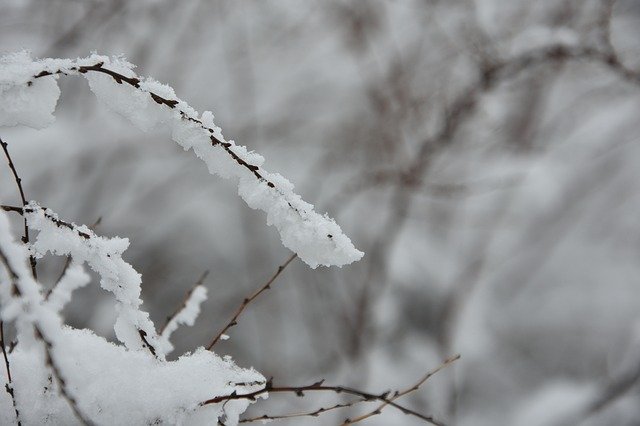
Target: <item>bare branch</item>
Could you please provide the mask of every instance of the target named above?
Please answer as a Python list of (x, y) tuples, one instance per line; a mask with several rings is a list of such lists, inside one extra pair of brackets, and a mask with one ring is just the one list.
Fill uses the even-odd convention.
[[(20, 196), (23, 206), (27, 206), (27, 201), (25, 195), (22, 184), (22, 180), (19, 176), (8, 150), (8, 144), (0, 138), (0, 144), (1, 145), (8, 163), (19, 191)], [(37, 280), (37, 268), (36, 270), (37, 263), (35, 257), (31, 254), (29, 258), (32, 273), (33, 277)], [(21, 241), (25, 244), (29, 244), (29, 229), (26, 218), (24, 218), (24, 235)]]
[[(394, 393), (392, 397), (389, 398), (390, 401), (394, 401), (408, 394), (418, 390), (428, 379), (461, 358), (459, 354), (457, 354), (444, 361), (441, 365), (425, 374), (420, 380), (411, 387), (403, 391)], [(345, 420), (344, 425), (357, 423), (380, 413), (389, 404), (385, 401), (374, 410), (370, 412), (353, 419)]]
[(229, 329), (237, 324), (237, 320), (249, 304), (255, 300), (261, 294), (270, 288), (271, 284), (275, 281), (284, 270), (297, 256), (297, 254), (292, 254), (285, 263), (279, 266), (275, 274), (260, 288), (247, 298), (245, 298), (237, 309), (233, 316), (226, 326), (221, 330), (207, 347), (210, 351), (215, 345)]
[(405, 407), (392, 401), (388, 398), (389, 392), (385, 392), (379, 395), (344, 386), (328, 386), (324, 385), (324, 380), (305, 386), (290, 386), (274, 387), (271, 378), (266, 384), (264, 388), (256, 391), (244, 394), (239, 394), (234, 391), (232, 394), (215, 397), (205, 401), (200, 404), (202, 406), (210, 404), (222, 403), (233, 400), (248, 400), (252, 401), (261, 395), (275, 393), (292, 393), (299, 397), (304, 397), (304, 392), (333, 392), (337, 394), (345, 393), (359, 397), (364, 401), (380, 401), (395, 408), (405, 414), (413, 416), (433, 425), (440, 426), (444, 425), (431, 416), (425, 415)]
[(338, 409), (351, 407), (352, 406), (363, 401), (362, 398), (354, 401), (346, 403), (341, 403), (328, 407), (322, 407), (316, 410), (311, 412), (297, 413), (278, 415), (269, 415), (265, 414), (260, 416), (250, 418), (242, 419), (238, 423), (250, 423), (260, 421), (265, 421), (285, 419), (295, 418), (302, 417), (317, 417), (321, 414)]
[(5, 386), (6, 392), (10, 395), (15, 413), (18, 426), (22, 425), (20, 418), (20, 416), (15, 397), (15, 392), (13, 386), (10, 364), (8, 356), (5, 345), (4, 332), (4, 322), (0, 319), (0, 343), (7, 373), (7, 378), (8, 380)]

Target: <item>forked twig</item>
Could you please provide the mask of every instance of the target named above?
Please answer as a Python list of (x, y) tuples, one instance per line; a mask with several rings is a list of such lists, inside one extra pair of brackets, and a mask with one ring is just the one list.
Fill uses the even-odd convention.
[[(444, 361), (441, 365), (425, 374), (422, 378), (411, 387), (403, 391), (394, 393), (389, 399), (390, 401), (394, 401), (408, 394), (418, 390), (428, 379), (461, 358), (460, 354), (457, 354)], [(357, 423), (380, 413), (389, 403), (384, 402), (374, 410), (353, 419), (346, 419), (342, 426)]]
[(235, 391), (231, 394), (222, 396), (218, 396), (205, 401), (200, 404), (202, 406), (210, 404), (223, 403), (233, 400), (248, 400), (252, 401), (265, 394), (278, 393), (292, 393), (299, 397), (303, 397), (305, 392), (333, 392), (337, 394), (345, 393), (359, 397), (364, 401), (380, 401), (395, 408), (405, 414), (413, 416), (433, 425), (438, 426), (444, 425), (431, 416), (423, 414), (408, 408), (393, 401), (388, 398), (389, 392), (385, 392), (381, 394), (374, 394), (353, 388), (342, 386), (330, 386), (324, 385), (324, 380), (319, 381), (307, 386), (288, 386), (274, 387), (271, 378), (262, 389), (252, 392), (244, 394), (239, 394)]

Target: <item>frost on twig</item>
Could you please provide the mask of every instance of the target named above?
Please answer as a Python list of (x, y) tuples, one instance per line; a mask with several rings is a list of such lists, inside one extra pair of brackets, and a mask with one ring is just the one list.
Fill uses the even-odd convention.
[(53, 121), (53, 112), (60, 93), (56, 80), (59, 75), (84, 75), (96, 97), (109, 108), (129, 119), (136, 126), (145, 132), (161, 125), (167, 127), (171, 133), (172, 139), (186, 150), (192, 149), (197, 156), (205, 162), (210, 173), (226, 178), (237, 178), (239, 194), (251, 208), (263, 210), (267, 215), (267, 224), (277, 227), (284, 245), (295, 252), (305, 262), (314, 269), (317, 265), (340, 266), (359, 260), (363, 255), (330, 217), (316, 213), (312, 205), (304, 201), (293, 191), (294, 185), (279, 174), (266, 171), (262, 166), (264, 158), (224, 137), (220, 128), (215, 125), (213, 113), (205, 111), (202, 115), (176, 96), (172, 88), (149, 78), (141, 79), (133, 70), (134, 66), (122, 59), (94, 54), (86, 58), (74, 60), (52, 59), (33, 60), (24, 52), (3, 57), (0, 61), (0, 106), (0, 125), (22, 124), (37, 128), (45, 127)]
[(179, 325), (184, 325), (193, 326), (200, 312), (200, 306), (207, 298), (207, 289), (202, 284), (201, 279), (197, 285), (191, 289), (181, 307), (170, 317), (160, 333), (160, 342), (162, 352), (166, 355), (173, 350), (173, 346), (170, 342), (170, 338), (173, 332), (177, 329)]

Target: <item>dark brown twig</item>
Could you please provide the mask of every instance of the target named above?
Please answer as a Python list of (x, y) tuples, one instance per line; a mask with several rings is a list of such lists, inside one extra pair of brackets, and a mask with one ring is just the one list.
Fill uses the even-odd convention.
[(354, 401), (346, 403), (339, 403), (329, 407), (322, 407), (314, 411), (301, 413), (295, 413), (279, 415), (271, 415), (265, 414), (260, 416), (249, 418), (241, 419), (238, 423), (250, 423), (260, 421), (268, 421), (286, 419), (302, 417), (317, 417), (322, 414), (331, 411), (343, 408), (347, 408), (364, 401), (365, 400), (359, 399)]
[[(460, 359), (460, 355), (457, 354), (444, 361), (441, 365), (425, 374), (421, 379), (412, 386), (403, 391), (395, 392), (389, 399), (390, 401), (394, 401), (408, 394), (418, 390), (426, 381), (436, 374), (456, 361)], [(374, 410), (353, 419), (349, 419), (344, 422), (343, 425), (354, 424), (379, 414), (389, 403), (384, 402)]]
[(12, 404), (15, 412), (16, 419), (18, 426), (22, 425), (15, 395), (15, 391), (13, 387), (12, 377), (11, 372), (9, 359), (6, 351), (4, 335), (4, 322), (0, 319), (0, 343), (2, 350), (5, 366), (7, 374), (7, 382), (5, 385), (5, 390), (10, 396), (12, 400)]
[(264, 292), (269, 289), (271, 285), (291, 262), (297, 257), (297, 254), (292, 254), (285, 263), (279, 266), (275, 274), (260, 288), (251, 295), (243, 300), (231, 319), (226, 325), (215, 337), (207, 347), (210, 351), (215, 345), (229, 329), (237, 324), (237, 320), (248, 305)]
[[(22, 184), (22, 179), (20, 178), (14, 163), (13, 162), (8, 150), (8, 144), (0, 138), (0, 144), (3, 150), (9, 166), (19, 191), (19, 192), (23, 207), (27, 205), (27, 201), (25, 195)], [(33, 277), (37, 280), (37, 268), (36, 270), (37, 263), (35, 257), (31, 254), (29, 258), (32, 273)], [(25, 245), (29, 243), (29, 229), (26, 218), (24, 220), (24, 236), (22, 237), (22, 241)]]
[[(264, 415), (243, 419), (238, 423), (249, 423), (259, 421), (264, 421), (304, 417), (316, 417), (326, 412), (344, 408), (351, 407), (359, 403), (369, 401), (363, 398), (345, 403), (339, 403), (329, 407), (322, 407), (314, 411), (299, 413), (295, 413), (279, 415)], [(454, 355), (443, 362), (441, 365), (425, 374), (421, 379), (412, 386), (402, 391), (396, 391), (387, 399), (394, 401), (408, 394), (418, 390), (425, 382), (433, 376), (459, 359), (461, 355)], [(381, 414), (382, 410), (390, 404), (383, 402), (374, 410), (353, 419), (345, 419), (343, 425), (354, 424), (376, 415)]]
[(303, 397), (305, 392), (333, 392), (337, 394), (345, 393), (359, 397), (364, 401), (379, 401), (395, 408), (405, 414), (413, 416), (433, 425), (440, 426), (444, 425), (437, 421), (431, 416), (425, 415), (405, 407), (393, 401), (388, 398), (389, 392), (379, 394), (375, 394), (344, 386), (330, 386), (324, 385), (324, 380), (319, 381), (307, 386), (285, 386), (277, 387), (273, 386), (272, 380), (269, 380), (263, 389), (244, 394), (239, 394), (234, 391), (232, 394), (215, 397), (205, 401), (200, 404), (202, 406), (210, 404), (222, 403), (233, 400), (248, 400), (253, 401), (259, 396), (269, 393), (292, 393), (299, 397)]

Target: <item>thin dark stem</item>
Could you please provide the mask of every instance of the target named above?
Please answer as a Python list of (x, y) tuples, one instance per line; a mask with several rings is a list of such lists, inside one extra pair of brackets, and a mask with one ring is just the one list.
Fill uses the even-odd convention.
[(207, 347), (210, 351), (215, 345), (229, 329), (237, 324), (237, 320), (249, 304), (264, 292), (269, 289), (271, 285), (285, 269), (297, 256), (297, 254), (292, 254), (285, 263), (278, 267), (278, 268), (274, 275), (260, 288), (251, 295), (243, 300), (231, 319), (226, 325), (215, 337)]
[[(22, 184), (22, 179), (20, 178), (14, 163), (9, 153), (8, 148), (8, 144), (0, 138), (0, 147), (1, 145), (8, 163), (9, 167), (12, 173), (18, 189), (23, 206), (27, 206), (27, 201), (25, 195)], [(32, 273), (33, 277), (37, 280), (37, 263), (35, 257), (31, 254), (29, 258)], [(24, 235), (21, 241), (25, 244), (28, 244), (30, 240), (29, 237), (29, 229), (26, 218), (24, 218)]]
[[(437, 373), (446, 368), (456, 361), (460, 359), (460, 355), (458, 354), (449, 358), (436, 368), (428, 372), (417, 382), (412, 386), (403, 391), (395, 392), (389, 399), (390, 401), (394, 401), (406, 395), (416, 391), (428, 380)], [(389, 403), (384, 402), (374, 410), (370, 412), (353, 419), (349, 419), (344, 421), (343, 425), (354, 424), (362, 421), (380, 413)]]
[(0, 319), (0, 344), (2, 348), (3, 357), (4, 357), (5, 366), (7, 373), (8, 383), (6, 383), (5, 388), (6, 392), (10, 395), (15, 413), (16, 419), (18, 426), (22, 425), (15, 395), (15, 391), (14, 391), (11, 372), (9, 359), (6, 351), (4, 335), (4, 322)]
[(235, 392), (229, 395), (220, 396), (212, 398), (201, 403), (200, 405), (204, 405), (222, 403), (233, 400), (255, 400), (257, 397), (267, 393), (293, 393), (300, 397), (304, 397), (304, 392), (333, 392), (337, 394), (350, 394), (362, 398), (363, 401), (379, 401), (395, 408), (405, 414), (413, 416), (433, 425), (440, 426), (444, 425), (437, 421), (431, 416), (425, 415), (410, 409), (395, 402), (388, 398), (389, 391), (378, 395), (352, 388), (343, 386), (325, 386), (323, 380), (310, 385), (297, 387), (293, 386), (274, 387), (270, 379), (263, 389), (244, 394), (238, 394)]
[(328, 407), (322, 407), (314, 411), (307, 412), (301, 413), (296, 413), (277, 415), (271, 415), (265, 414), (260, 416), (249, 418), (241, 419), (238, 423), (250, 423), (260, 421), (268, 421), (286, 419), (302, 417), (317, 417), (322, 414), (331, 411), (343, 408), (347, 408), (364, 401), (366, 401), (362, 399), (358, 399), (351, 402), (345, 403), (341, 403)]

